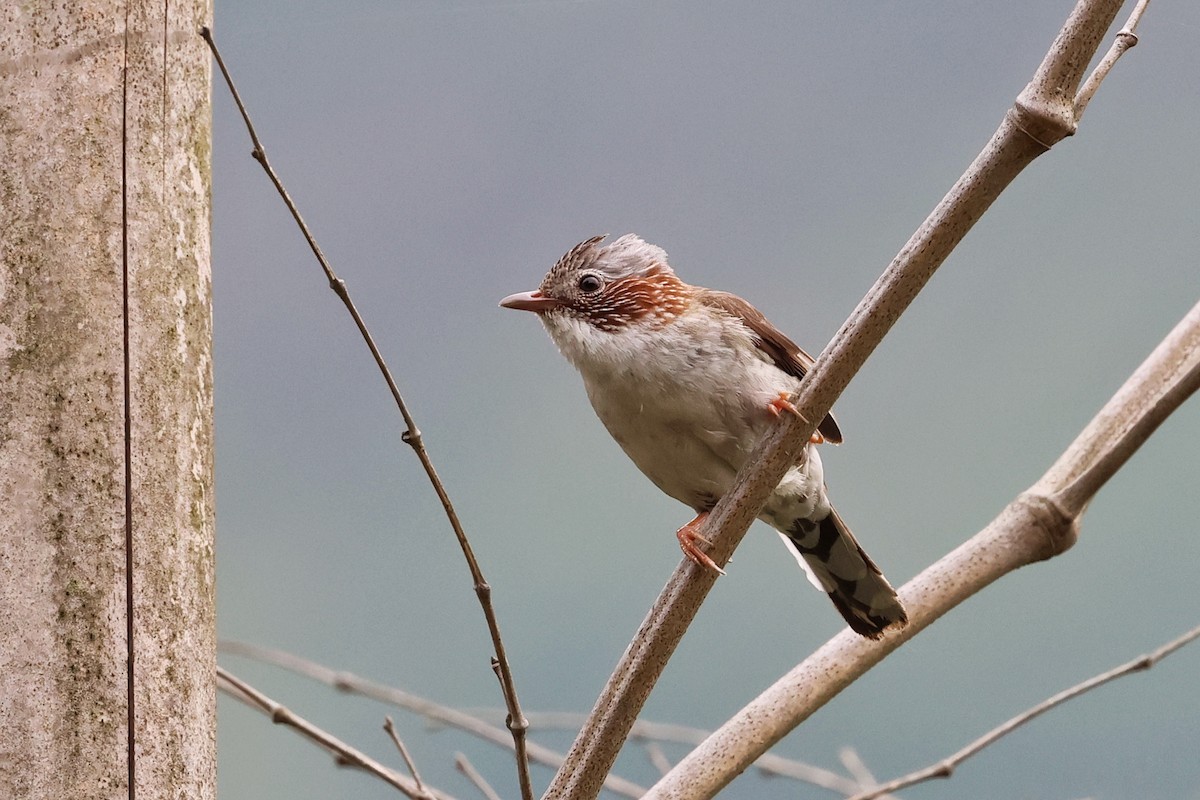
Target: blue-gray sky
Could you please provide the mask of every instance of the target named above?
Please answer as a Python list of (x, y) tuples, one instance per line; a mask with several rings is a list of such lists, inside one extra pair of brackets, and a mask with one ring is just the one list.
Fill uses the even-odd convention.
[[(982, 145), (1042, 58), (1072, 3), (716, 2), (218, 2), (214, 30), (271, 158), (370, 325), (408, 400), (490, 580), (526, 708), (586, 711), (680, 555), (672, 533), (691, 513), (643, 479), (593, 417), (579, 381), (532, 316), (497, 308), (501, 296), (534, 287), (563, 250), (594, 234), (636, 232), (665, 248), (685, 281), (740, 293), (815, 354)], [(824, 455), (832, 498), (874, 558), (900, 584), (976, 531), (1037, 477), (1197, 298), (1200, 98), (1195, 57), (1200, 11), (1193, 3), (1153, 4), (1134, 48), (1100, 90), (1077, 133), (1025, 171), (957, 250), (836, 405), (847, 444)], [(371, 359), (256, 162), (226, 89), (214, 84), (214, 255), (220, 635), (284, 648), (457, 706), (498, 707), (486, 633), (460, 554)], [(1195, 565), (1200, 562), (1200, 407), (1193, 401), (1168, 422), (1093, 503), (1073, 551), (1005, 578), (917, 638), (782, 742), (778, 752), (833, 767), (839, 747), (852, 744), (881, 778), (929, 763), (1046, 695), (1158, 645), (1200, 621)], [(964, 767), (951, 781), (907, 791), (906, 797), (1200, 798), (1200, 651), (1185, 651), (1148, 673), (1107, 688), (1038, 721)], [(714, 727), (842, 626), (767, 526), (755, 524), (648, 703), (648, 719)], [(394, 797), (373, 779), (336, 769), (312, 746), (224, 698), (219, 709), (220, 791), (224, 798)], [(230, 656), (222, 663), (336, 734), (395, 764), (378, 707)], [(393, 711), (426, 779), (464, 798), (474, 794), (451, 764), (460, 749), (510, 798), (517, 793), (507, 754)], [(729, 797), (821, 797), (824, 793), (747, 773), (726, 790)], [(624, 776), (649, 784), (655, 772), (634, 748), (618, 764)], [(565, 750), (569, 734), (540, 737)]]

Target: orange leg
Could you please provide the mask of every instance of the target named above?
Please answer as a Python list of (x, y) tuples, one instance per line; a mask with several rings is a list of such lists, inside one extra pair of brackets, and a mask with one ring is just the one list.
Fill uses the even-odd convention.
[[(773, 416), (777, 417), (782, 411), (786, 411), (802, 419), (802, 417), (794, 405), (790, 402), (789, 395), (786, 391), (781, 391), (777, 397), (768, 403), (767, 409)], [(822, 444), (826, 442), (825, 438), (819, 431), (815, 431), (810, 438), (810, 442), (814, 444)]]
[(710, 569), (722, 575), (726, 574), (700, 547), (698, 543), (711, 544), (707, 539), (698, 534), (698, 530), (703, 524), (709, 512), (701, 512), (692, 520), (679, 529), (676, 534), (682, 551), (686, 557), (696, 564)]

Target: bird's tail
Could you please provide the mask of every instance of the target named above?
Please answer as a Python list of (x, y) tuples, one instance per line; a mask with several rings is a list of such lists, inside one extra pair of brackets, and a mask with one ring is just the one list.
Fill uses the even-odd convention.
[(851, 628), (862, 636), (877, 640), (887, 628), (903, 626), (907, 621), (907, 615), (893, 588), (876, 565), (858, 543), (849, 529), (831, 506), (830, 513), (819, 521), (797, 519), (783, 537), (799, 553), (810, 576), (829, 597)]

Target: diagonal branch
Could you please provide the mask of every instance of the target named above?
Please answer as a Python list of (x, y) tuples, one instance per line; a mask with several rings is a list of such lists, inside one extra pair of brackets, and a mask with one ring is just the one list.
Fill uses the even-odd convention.
[[(1108, 456), (1111, 450), (1103, 444), (1112, 420), (1129, 421), (1130, 436), (1112, 449), (1134, 451), (1154, 429), (1137, 423), (1139, 416), (1163, 419), (1200, 386), (1200, 303), (1196, 304), (1072, 443), (1062, 458), (1030, 489), (1018, 496), (984, 529), (902, 587), (899, 593), (910, 615), (908, 627), (873, 644), (844, 630), (752, 701), (686, 757), (645, 796), (645, 800), (679, 797), (685, 787), (689, 798), (710, 798), (770, 747), (882, 659), (966, 599), (1014, 569), (1061, 554), (1074, 543), (1089, 496), (1072, 512), (1057, 499), (1073, 482), (1076, 471), (1097, 476), (1092, 484), (1098, 489), (1125, 461)], [(1147, 406), (1146, 397), (1158, 398)]]
[(201, 34), (210, 48), (246, 126), (253, 145), (252, 155), (260, 164), (279, 193), (321, 267), (331, 288), (344, 304), (372, 355), (407, 426), (400, 439), (413, 448), (439, 499), (468, 565), (476, 595), (481, 605), (494, 649), (493, 665), (499, 680), (508, 712), (507, 726), (513, 738), (521, 793), (524, 800), (533, 800), (525, 742), (528, 723), (521, 710), (514, 681), (491, 598), (491, 591), (447, 492), (423, 443), (422, 437), (390, 371), (365, 323), (350, 296), (345, 281), (336, 275), (278, 175), (270, 165), (264, 148), (252, 124), (246, 109), (208, 27), (202, 27)]
[[(1083, 72), (1121, 6), (1121, 0), (1079, 0), (1031, 82), (1014, 103), (988, 144), (894, 259), (827, 346), (792, 400), (800, 415), (783, 415), (751, 454), (730, 491), (711, 512), (701, 534), (712, 543), (709, 554), (719, 565), (725, 563), (786, 471), (793, 465), (816, 427), (813, 421), (823, 419), (846, 386), (956, 245), (993, 202), (1026, 166), (1059, 140), (1074, 133), (1077, 120), (1073, 101), (1083, 78)], [(684, 561), (671, 576), (604, 688), (567, 758), (545, 795), (545, 800), (594, 797), (658, 677), (715, 581), (715, 574)], [(894, 635), (873, 646), (858, 642), (858, 648), (874, 647), (875, 662), (904, 639)]]
[[(765, 777), (784, 777), (849, 796), (861, 791), (864, 786), (872, 785), (874, 780), (864, 783), (856, 777), (848, 777), (828, 769), (805, 762), (768, 752), (760, 756), (752, 766)], [(701, 728), (639, 719), (631, 729), (629, 738), (641, 743), (664, 742), (699, 745), (713, 733)], [(552, 728), (575, 730), (581, 728), (585, 720), (585, 715), (569, 712), (540, 712), (534, 711), (529, 714), (532, 730)]]
[(1152, 652), (1140, 656), (1126, 663), (1084, 681), (1047, 699), (995, 728), (952, 755), (933, 765), (879, 785), (869, 791), (854, 795), (850, 800), (874, 800), (885, 794), (936, 778), (948, 778), (961, 763), (1036, 717), (1066, 702), (1109, 682), (1128, 675), (1148, 670), (1164, 658), (1200, 637), (1200, 625)]
[[(289, 652), (239, 641), (219, 641), (218, 648), (221, 653), (241, 656), (272, 665), (325, 684), (345, 693), (367, 697), (419, 715), (429, 721), (460, 730), (500, 747), (512, 749), (512, 738), (504, 728), (491, 724), (475, 715), (441, 704), (398, 688), (373, 681), (350, 672), (337, 670)], [(556, 768), (562, 764), (564, 757), (561, 753), (533, 741), (527, 741), (527, 752), (531, 761)], [(608, 775), (604, 784), (604, 789), (631, 798), (639, 798), (646, 792), (646, 788), (617, 775)], [(690, 741), (695, 744), (702, 740), (701, 736)]]
[(290, 727), (334, 756), (338, 764), (358, 767), (396, 788), (413, 800), (452, 800), (450, 796), (394, 771), (340, 740), (281, 705), (222, 668), (217, 667), (218, 687), (231, 696), (263, 713), (275, 723)]
[(485, 800), (501, 800), (499, 796), (494, 789), (462, 753), (457, 753), (454, 760), (456, 768), (478, 788)]
[(386, 716), (385, 719), (384, 729), (396, 747), (405, 763), (418, 790), (424, 791), (424, 784), (414, 761), (410, 753), (397, 732), (393, 721), (390, 716)]

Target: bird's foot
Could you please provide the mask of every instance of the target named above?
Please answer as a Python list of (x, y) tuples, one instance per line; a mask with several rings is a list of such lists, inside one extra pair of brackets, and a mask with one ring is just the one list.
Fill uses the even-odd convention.
[(784, 391), (779, 391), (777, 397), (768, 402), (767, 409), (773, 416), (778, 417), (782, 411), (786, 411), (798, 417), (801, 416), (796, 408), (790, 401), (790, 396), (788, 392)]
[(711, 569), (721, 575), (726, 575), (725, 571), (719, 566), (703, 551), (698, 543), (711, 545), (710, 541), (698, 533), (698, 529), (702, 526), (709, 512), (701, 512), (692, 520), (680, 528), (676, 534), (682, 551), (687, 558), (698, 565)]
[[(768, 403), (767, 409), (773, 416), (778, 417), (782, 411), (786, 411), (802, 419), (804, 418), (790, 401), (789, 394), (785, 391), (781, 391), (777, 397)], [(814, 444), (823, 444), (827, 440), (819, 431), (815, 431), (810, 438), (810, 442)]]

